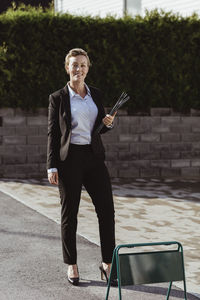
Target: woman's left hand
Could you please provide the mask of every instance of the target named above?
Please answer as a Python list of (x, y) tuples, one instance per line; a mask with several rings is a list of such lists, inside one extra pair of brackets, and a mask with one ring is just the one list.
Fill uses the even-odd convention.
[(115, 112), (113, 116), (112, 116), (108, 114), (104, 117), (102, 121), (103, 121), (104, 125), (109, 126), (111, 126), (114, 120), (115, 116), (117, 112)]

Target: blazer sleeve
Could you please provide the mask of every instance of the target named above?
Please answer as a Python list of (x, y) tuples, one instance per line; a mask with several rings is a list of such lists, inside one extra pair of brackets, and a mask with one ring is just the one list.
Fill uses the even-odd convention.
[(54, 168), (58, 168), (58, 164), (60, 155), (60, 141), (61, 135), (59, 123), (59, 101), (56, 101), (56, 98), (52, 95), (49, 96), (48, 118), (48, 133), (47, 154), (47, 169)]
[[(111, 130), (114, 126), (113, 124), (110, 126), (108, 126), (104, 125), (100, 131), (100, 134), (103, 134)], [(105, 113), (103, 117), (102, 120), (105, 116)]]

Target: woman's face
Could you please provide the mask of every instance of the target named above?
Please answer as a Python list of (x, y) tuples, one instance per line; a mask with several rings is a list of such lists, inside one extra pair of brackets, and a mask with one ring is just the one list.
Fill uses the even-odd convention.
[(70, 77), (70, 81), (80, 82), (84, 82), (85, 79), (89, 70), (87, 58), (83, 55), (77, 55), (79, 56), (71, 57), (69, 59), (69, 65), (66, 66), (66, 70)]

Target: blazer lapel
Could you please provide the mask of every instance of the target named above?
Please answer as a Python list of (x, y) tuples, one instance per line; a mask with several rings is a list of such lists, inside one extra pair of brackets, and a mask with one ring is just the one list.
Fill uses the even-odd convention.
[(71, 111), (70, 100), (69, 93), (67, 85), (62, 89), (61, 98), (62, 104), (61, 102), (63, 112), (63, 116), (66, 122), (67, 128), (71, 129)]

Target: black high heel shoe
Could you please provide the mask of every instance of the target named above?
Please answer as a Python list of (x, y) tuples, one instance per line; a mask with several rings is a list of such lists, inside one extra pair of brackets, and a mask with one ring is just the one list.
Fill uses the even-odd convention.
[[(99, 268), (101, 272), (101, 280), (104, 280), (104, 276), (107, 282), (108, 285), (108, 281), (109, 279), (107, 274), (103, 267), (103, 265), (102, 263), (99, 267)], [(111, 279), (110, 284), (112, 286), (116, 286), (114, 287), (118, 286), (118, 282), (117, 279)]]
[[(77, 286), (79, 283), (79, 277), (69, 277), (69, 275), (67, 275), (67, 278), (69, 282), (73, 285)], [(78, 266), (77, 268), (77, 273), (78, 271)]]

